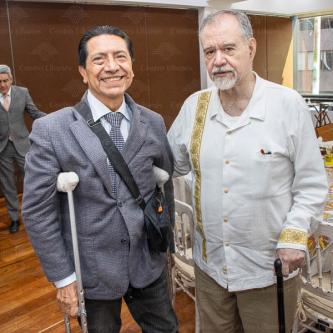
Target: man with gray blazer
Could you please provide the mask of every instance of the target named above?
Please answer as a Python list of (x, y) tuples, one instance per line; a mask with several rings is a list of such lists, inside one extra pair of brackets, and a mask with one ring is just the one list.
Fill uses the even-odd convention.
[(9, 228), (9, 233), (16, 233), (19, 229), (19, 206), (18, 195), (16, 185), (14, 161), (18, 166), (23, 177), (24, 175), (24, 168), (25, 156), (29, 149), (30, 145), (28, 137), (29, 133), (26, 127), (24, 120), (25, 111), (32, 119), (40, 118), (46, 114), (38, 110), (31, 97), (27, 88), (12, 85), (13, 81), (10, 67), (6, 65), (0, 65), (0, 183), (2, 191), (6, 201), (9, 216), (11, 220), (11, 224)]
[[(154, 191), (156, 184), (153, 174), (153, 165), (166, 170), (171, 176), (173, 169), (172, 155), (167, 140), (164, 122), (160, 115), (138, 104), (125, 92), (130, 86), (134, 76), (132, 68), (133, 54), (132, 42), (124, 32), (117, 28), (109, 26), (98, 26), (84, 33), (79, 45), (79, 71), (88, 89), (78, 105), (62, 109), (36, 121), (30, 137), (32, 145), (26, 159), (26, 171), (23, 201), (23, 218), (27, 231), (48, 279), (58, 287), (57, 300), (63, 312), (76, 317), (78, 307), (69, 216), (66, 195), (56, 191), (56, 181), (59, 173), (73, 171), (79, 176), (79, 183), (74, 192), (78, 238), (80, 253), (82, 276), (87, 314), (88, 329), (90, 333), (111, 333), (120, 331), (121, 323), (120, 315), (122, 300), (126, 302), (131, 313), (144, 332), (171, 333), (178, 331), (177, 320), (168, 295), (165, 253), (151, 253), (148, 247), (144, 224), (143, 212), (123, 182), (115, 172), (98, 138), (89, 127), (87, 121), (99, 121), (114, 140), (125, 160), (146, 202)], [(171, 216), (174, 211), (172, 182), (170, 177), (164, 188)]]

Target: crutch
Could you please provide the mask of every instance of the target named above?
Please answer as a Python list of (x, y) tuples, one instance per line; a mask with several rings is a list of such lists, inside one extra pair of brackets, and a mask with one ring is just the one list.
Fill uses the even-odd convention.
[[(73, 248), (74, 258), (74, 262), (75, 270), (77, 281), (77, 291), (79, 303), (78, 306), (78, 315), (80, 316), (81, 326), (81, 331), (84, 333), (88, 333), (86, 314), (85, 304), (84, 299), (84, 289), (83, 291), (81, 272), (79, 254), (77, 234), (75, 216), (73, 196), (73, 192), (77, 185), (79, 181), (78, 175), (73, 172), (63, 172), (58, 175), (57, 182), (57, 190), (61, 192), (65, 192), (67, 193), (69, 209), (71, 230)], [(66, 314), (64, 319), (65, 325), (66, 333), (71, 333), (70, 322), (70, 317)]]
[(282, 264), (281, 260), (279, 258), (275, 260), (274, 265), (276, 275), (277, 279), (277, 296), (278, 312), (279, 332), (280, 333), (285, 333), (285, 321), (284, 302), (283, 283)]

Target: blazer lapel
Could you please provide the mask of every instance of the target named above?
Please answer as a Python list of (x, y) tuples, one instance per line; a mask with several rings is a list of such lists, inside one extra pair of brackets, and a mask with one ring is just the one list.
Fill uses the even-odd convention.
[(125, 94), (125, 101), (127, 105), (132, 111), (132, 119), (129, 134), (124, 147), (122, 151), (122, 154), (127, 164), (132, 160), (143, 144), (145, 140), (147, 133), (147, 125), (141, 114), (141, 111), (137, 108), (136, 104), (131, 97), (127, 94)]
[(0, 109), (2, 112), (6, 112), (1, 102), (0, 104)]
[(107, 164), (107, 157), (105, 152), (98, 138), (91, 130), (87, 124), (87, 120), (92, 118), (91, 112), (89, 107), (84, 97), (81, 102), (76, 105), (75, 108), (78, 111), (77, 120), (72, 123), (70, 127), (71, 130), (77, 140), (77, 141), (94, 167), (101, 180), (105, 186), (111, 197), (113, 197), (112, 192), (111, 176)]

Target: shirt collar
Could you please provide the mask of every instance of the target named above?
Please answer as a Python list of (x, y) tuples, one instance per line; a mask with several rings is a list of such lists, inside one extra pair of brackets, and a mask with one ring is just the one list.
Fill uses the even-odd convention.
[[(88, 103), (90, 107), (92, 114), (94, 122), (101, 118), (110, 112), (110, 109), (99, 100), (92, 94), (90, 90), (88, 90), (87, 97)], [(124, 97), (121, 106), (114, 112), (118, 112), (122, 113), (127, 120), (130, 121), (130, 116), (129, 111), (125, 102), (125, 98)]]
[[(12, 87), (10, 87), (6, 95), (9, 95), (7, 96), (11, 97), (11, 93)], [(0, 94), (1, 97), (4, 98), (4, 95), (2, 94)]]
[(250, 101), (249, 104), (250, 109), (249, 110), (249, 117), (261, 120), (264, 120), (265, 118), (266, 111), (265, 94), (264, 92), (265, 80), (260, 77), (257, 73), (253, 72), (254, 73), (256, 77), (256, 81), (252, 96)]
[[(255, 107), (257, 103), (262, 102), (265, 97), (262, 91), (264, 84), (264, 80), (254, 72), (256, 79), (255, 86), (250, 100), (247, 108), (249, 112), (248, 115), (251, 118), (255, 118), (260, 120), (264, 120), (266, 111), (266, 107)], [(212, 118), (218, 114), (223, 114), (223, 110), (220, 101), (218, 88), (214, 85), (211, 89), (212, 89), (211, 101), (210, 105), (218, 105), (218, 107), (209, 108), (209, 117)]]

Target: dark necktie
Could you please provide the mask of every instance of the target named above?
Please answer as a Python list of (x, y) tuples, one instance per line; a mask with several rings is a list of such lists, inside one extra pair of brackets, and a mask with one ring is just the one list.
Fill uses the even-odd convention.
[[(122, 113), (118, 112), (109, 112), (109, 113), (104, 116), (104, 117), (111, 125), (111, 129), (109, 134), (112, 140), (119, 151), (121, 152), (124, 146), (124, 139), (121, 133), (120, 129), (120, 125), (122, 120), (124, 116)], [(111, 175), (112, 183), (112, 193), (116, 196), (117, 192), (118, 176), (113, 167), (111, 161), (109, 161), (109, 167)]]

